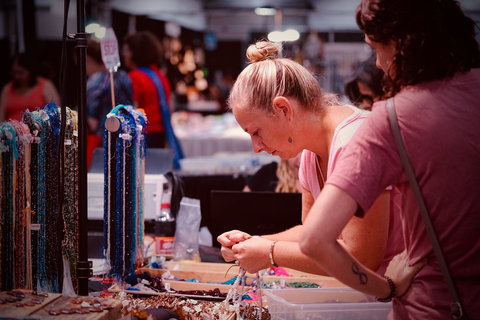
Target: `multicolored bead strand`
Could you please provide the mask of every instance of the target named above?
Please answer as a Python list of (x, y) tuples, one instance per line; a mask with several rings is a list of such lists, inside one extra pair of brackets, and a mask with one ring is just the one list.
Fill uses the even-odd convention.
[(2, 291), (11, 290), (15, 287), (14, 280), (14, 230), (15, 195), (15, 160), (18, 156), (17, 152), (15, 131), (12, 125), (8, 122), (4, 122), (1, 127), (3, 132), (2, 149), (3, 181), (4, 200), (2, 204), (2, 263), (1, 267), (2, 271)]

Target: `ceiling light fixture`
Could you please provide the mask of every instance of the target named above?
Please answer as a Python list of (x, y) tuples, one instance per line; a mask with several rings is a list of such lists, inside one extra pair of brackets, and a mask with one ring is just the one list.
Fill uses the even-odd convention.
[(274, 31), (269, 33), (268, 35), (268, 39), (273, 42), (277, 42), (294, 41), (298, 40), (300, 36), (299, 32), (293, 29), (289, 29), (282, 32), (283, 31)]
[(275, 15), (276, 13), (276, 9), (271, 7), (259, 7), (255, 8), (255, 13), (258, 15), (265, 15), (263, 16)]
[(89, 23), (91, 24), (87, 25), (85, 29), (86, 33), (95, 33), (100, 27), (100, 25), (96, 23)]

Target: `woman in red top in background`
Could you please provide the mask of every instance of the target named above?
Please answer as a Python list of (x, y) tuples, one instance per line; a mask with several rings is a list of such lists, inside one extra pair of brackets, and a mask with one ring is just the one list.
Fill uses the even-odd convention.
[(143, 109), (145, 111), (149, 124), (147, 139), (147, 143), (148, 147), (159, 148), (165, 148), (166, 144), (166, 136), (161, 113), (159, 109), (159, 98), (156, 87), (147, 74), (138, 68), (145, 67), (153, 71), (161, 80), (167, 101), (170, 99), (170, 85), (167, 78), (159, 69), (158, 65), (162, 60), (162, 46), (158, 39), (150, 32), (143, 31), (127, 35), (123, 47), (122, 54), (125, 66), (131, 70), (129, 74), (133, 84), (134, 102), (135, 107)]
[(0, 122), (11, 119), (20, 121), (22, 117), (22, 112), (28, 109), (33, 112), (37, 107), (41, 107), (53, 101), (60, 105), (59, 95), (54, 85), (51, 81), (45, 78), (38, 76), (36, 70), (36, 66), (38, 63), (33, 56), (25, 53), (19, 53), (14, 58), (11, 70), (12, 76), (12, 81), (5, 85), (2, 90), (0, 100)]

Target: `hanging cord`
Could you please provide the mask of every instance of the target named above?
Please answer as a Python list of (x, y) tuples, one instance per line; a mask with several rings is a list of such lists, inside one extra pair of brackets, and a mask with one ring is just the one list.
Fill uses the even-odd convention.
[[(63, 228), (65, 221), (62, 222), (63, 217), (64, 187), (64, 183), (65, 179), (64, 174), (65, 170), (64, 165), (64, 146), (66, 122), (66, 84), (67, 51), (67, 29), (68, 15), (70, 3), (70, 0), (64, 0), (64, 18), (62, 40), (62, 51), (61, 60), (60, 79), (61, 101), (61, 112), (60, 131), (58, 143), (59, 168), (58, 169), (59, 182), (58, 189), (58, 206), (57, 217), (58, 227), (57, 229), (59, 245), (62, 245), (63, 235)], [(62, 290), (63, 284), (63, 263), (59, 263), (58, 266), (59, 271), (58, 273), (59, 277), (58, 281), (59, 285), (59, 290)], [(59, 257), (58, 261), (63, 261), (62, 254), (62, 250), (59, 250)], [(68, 233), (66, 242), (68, 242)]]

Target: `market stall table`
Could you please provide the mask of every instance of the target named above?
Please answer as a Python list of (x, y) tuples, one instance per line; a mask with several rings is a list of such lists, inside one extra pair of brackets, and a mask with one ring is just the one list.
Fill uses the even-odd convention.
[(87, 320), (113, 320), (121, 317), (121, 302), (117, 300), (82, 296), (74, 297), (70, 297), (55, 293), (46, 293), (23, 289), (0, 292), (0, 317), (14, 318), (21, 319), (26, 318), (43, 319), (74, 320), (86, 319)]

